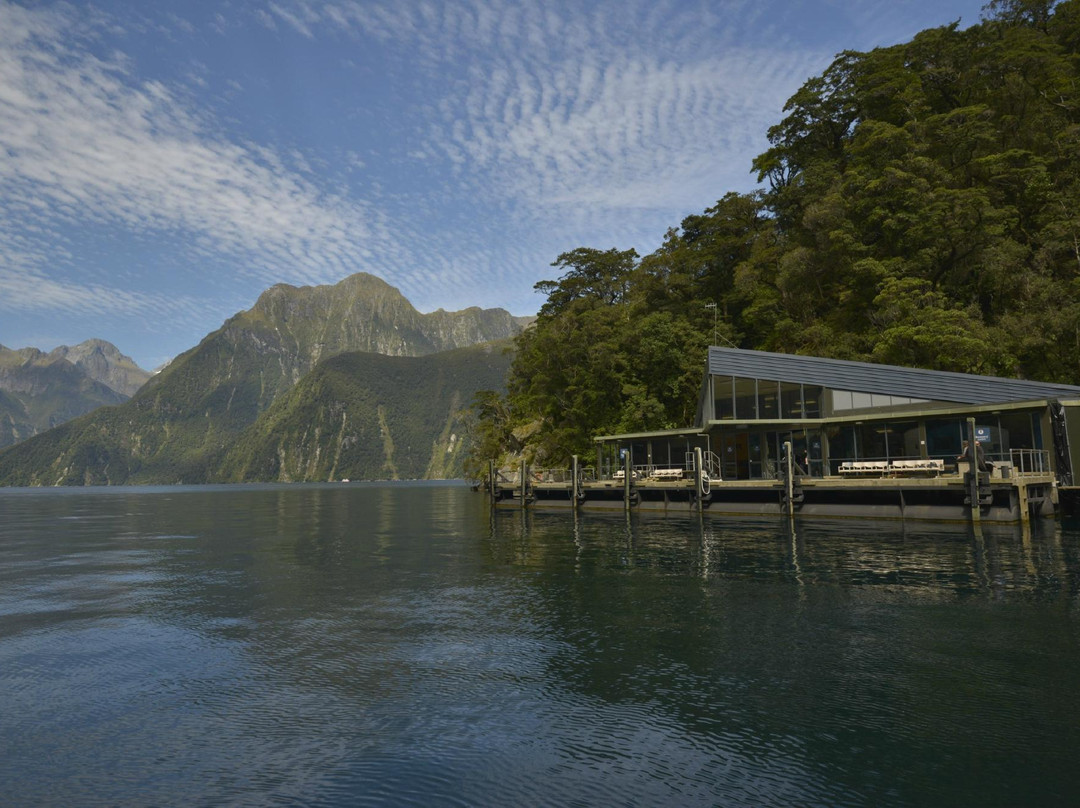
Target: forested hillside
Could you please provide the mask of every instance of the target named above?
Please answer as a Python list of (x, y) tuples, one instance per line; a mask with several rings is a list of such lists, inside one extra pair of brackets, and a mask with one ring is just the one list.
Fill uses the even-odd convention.
[(768, 132), (771, 147), (753, 163), (764, 190), (750, 195), (729, 193), (701, 214), (686, 217), (653, 254), (583, 248), (565, 253), (553, 264), (562, 276), (536, 285), (547, 297), (534, 328), (520, 335), (506, 399), (488, 396), (479, 403), (485, 438), (478, 452), (523, 449), (541, 461), (564, 462), (571, 453), (588, 455), (594, 434), (685, 426), (692, 422), (707, 344), (714, 341), (739, 347), (1080, 384), (1080, 1), (996, 0), (981, 23), (962, 31), (956, 24), (922, 32), (910, 42), (865, 53), (845, 52), (821, 75), (812, 78), (786, 103), (785, 117)]
[[(0, 485), (63, 485), (173, 483), (203, 483), (217, 480), (223, 459), (240, 435), (281, 396), (325, 360), (342, 353), (358, 351), (400, 356), (428, 355), (508, 337), (521, 331), (521, 323), (504, 310), (472, 308), (457, 312), (419, 313), (397, 290), (374, 276), (359, 272), (332, 286), (296, 287), (278, 284), (265, 292), (251, 309), (239, 313), (151, 379), (133, 398), (115, 407), (105, 407), (0, 451)], [(429, 462), (430, 450), (423, 447), (423, 463)], [(308, 412), (310, 420), (322, 416)]]
[(470, 437), (463, 413), (479, 389), (502, 387), (510, 361), (508, 340), (421, 357), (395, 357), (359, 352), (340, 354), (320, 364), (285, 395), (279, 398), (235, 443), (220, 466), (210, 476), (217, 481), (273, 481), (290, 482), (387, 479), (443, 479), (464, 477), (463, 456)]

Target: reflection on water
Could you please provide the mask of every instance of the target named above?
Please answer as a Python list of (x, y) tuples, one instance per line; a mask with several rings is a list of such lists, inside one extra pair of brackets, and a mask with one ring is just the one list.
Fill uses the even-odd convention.
[(1079, 531), (1075, 525), (1040, 521), (1029, 528), (814, 522), (498, 511), (461, 485), (339, 485), (0, 492), (0, 791), (8, 804), (362, 804), (1071, 805), (1080, 780), (1072, 761), (1080, 725)]

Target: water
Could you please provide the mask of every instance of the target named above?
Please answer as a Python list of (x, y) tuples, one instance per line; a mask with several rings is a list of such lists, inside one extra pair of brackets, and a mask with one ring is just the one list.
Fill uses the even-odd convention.
[(783, 522), (501, 512), (490, 515), (483, 497), (462, 486), (416, 484), (0, 491), (0, 802), (6, 805), (507, 805), (1002, 806), (1075, 804), (1080, 782), (1080, 529), (1052, 522), (973, 533), (966, 527), (817, 521), (790, 528)]

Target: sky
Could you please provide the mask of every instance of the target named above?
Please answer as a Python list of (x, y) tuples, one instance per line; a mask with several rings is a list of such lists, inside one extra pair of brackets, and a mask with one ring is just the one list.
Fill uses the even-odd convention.
[(534, 314), (543, 301), (532, 285), (559, 276), (551, 262), (577, 247), (656, 250), (667, 231), (728, 193), (758, 187), (750, 162), (768, 147), (767, 129), (782, 119), (785, 100), (843, 50), (867, 50), (908, 40), (922, 29), (959, 21), (962, 28), (979, 22), (983, 0), (403, 0), (103, 0), (93, 3), (0, 2), (0, 345), (46, 349), (102, 337), (150, 370), (194, 345), (274, 284), (330, 284), (364, 270), (397, 287), (420, 310), (502, 307), (517, 315)]

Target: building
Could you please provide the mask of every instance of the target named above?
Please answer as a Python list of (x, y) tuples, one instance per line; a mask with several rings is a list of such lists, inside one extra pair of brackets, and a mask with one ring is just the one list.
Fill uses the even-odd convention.
[[(709, 350), (695, 424), (682, 429), (598, 437), (598, 468), (580, 475), (574, 491), (581, 507), (696, 508), (713, 513), (788, 513), (963, 519), (1013, 520), (1055, 513), (1061, 495), (1075, 492), (1073, 469), (1080, 469), (1080, 387), (712, 346)], [(510, 498), (521, 504), (556, 504), (566, 499), (565, 486), (527, 486), (523, 500), (520, 491)], [(989, 462), (974, 471), (965, 458), (965, 441), (973, 443), (975, 459)]]

